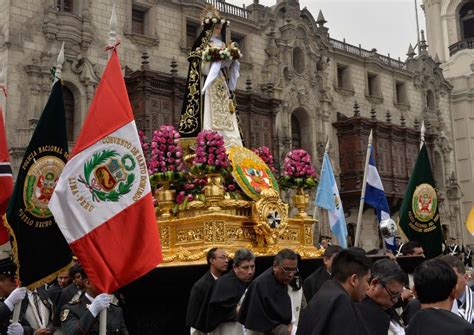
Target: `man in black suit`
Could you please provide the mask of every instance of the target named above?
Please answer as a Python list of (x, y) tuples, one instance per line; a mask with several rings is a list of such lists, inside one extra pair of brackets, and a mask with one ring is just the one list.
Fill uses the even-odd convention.
[(400, 333), (403, 329), (402, 321), (393, 307), (399, 300), (403, 292), (404, 286), (407, 284), (408, 278), (406, 274), (397, 263), (389, 259), (382, 259), (377, 261), (372, 265), (371, 272), (371, 278), (367, 295), (361, 303), (355, 303), (371, 334), (387, 334), (389, 329), (396, 333)]
[(325, 251), (323, 255), (323, 261), (324, 265), (320, 267), (313, 272), (304, 280), (303, 285), (303, 291), (307, 302), (309, 302), (314, 295), (318, 292), (323, 283), (331, 278), (331, 268), (333, 259), (336, 254), (342, 250), (341, 246), (331, 245)]
[(307, 306), (297, 331), (297, 335), (326, 335), (330, 334), (347, 335), (368, 335), (369, 333), (367, 328), (355, 306), (354, 302), (362, 300), (365, 296), (369, 285), (371, 261), (366, 256), (355, 250), (341, 250), (334, 258), (332, 265), (332, 273), (333, 279), (325, 282)]
[(443, 335), (447, 334), (470, 335), (474, 334), (474, 327), (458, 315), (451, 312), (452, 305), (455, 300), (457, 280), (456, 274), (450, 265), (438, 259), (432, 259), (422, 263), (415, 269), (414, 276), (414, 289), (417, 297), (421, 304), (421, 311), (417, 312), (411, 320), (406, 335)]
[(211, 248), (207, 255), (207, 262), (210, 268), (197, 282), (195, 282), (191, 290), (187, 309), (186, 320), (186, 326), (190, 328), (190, 334), (206, 334), (209, 330), (207, 327), (208, 307), (212, 290), (216, 280), (226, 272), (228, 267), (228, 256), (225, 250), (221, 248)]

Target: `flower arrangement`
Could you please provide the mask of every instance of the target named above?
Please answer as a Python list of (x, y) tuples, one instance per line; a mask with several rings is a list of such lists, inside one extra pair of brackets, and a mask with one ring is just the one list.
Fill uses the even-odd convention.
[(229, 162), (224, 144), (224, 140), (222, 135), (215, 131), (209, 130), (204, 130), (198, 134), (196, 152), (194, 157), (192, 171), (208, 173), (220, 172), (229, 168)]
[(156, 185), (156, 183), (166, 181), (171, 182), (179, 180), (183, 177), (184, 167), (182, 156), (183, 155), (181, 146), (179, 144), (180, 135), (173, 126), (166, 125), (162, 125), (159, 130), (154, 130), (151, 145), (151, 152), (148, 164), (149, 173), (151, 176), (152, 185)]
[(212, 24), (219, 24), (223, 25), (230, 26), (230, 21), (224, 19), (215, 14), (211, 14), (211, 15), (206, 16), (201, 23), (202, 26), (206, 26)]
[(228, 47), (224, 48), (220, 48), (209, 46), (204, 49), (202, 53), (202, 60), (209, 62), (219, 61), (232, 60), (236, 60), (242, 57), (242, 54), (238, 46), (234, 41)]
[(274, 167), (273, 157), (269, 148), (265, 146), (263, 146), (253, 150), (264, 162), (270, 169), (272, 173), (276, 173), (276, 169)]
[(317, 183), (317, 176), (315, 168), (311, 165), (311, 157), (304, 149), (295, 149), (289, 152), (288, 152), (284, 160), (283, 173), (281, 180), (280, 180), (283, 188), (300, 188), (307, 189), (314, 188)]

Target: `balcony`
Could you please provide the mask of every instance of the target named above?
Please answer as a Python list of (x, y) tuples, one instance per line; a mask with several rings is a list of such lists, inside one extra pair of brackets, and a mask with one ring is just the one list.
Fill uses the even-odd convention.
[(474, 37), (472, 38), (464, 39), (464, 40), (457, 42), (450, 46), (449, 47), (450, 56), (452, 56), (459, 51), (465, 49), (474, 49)]

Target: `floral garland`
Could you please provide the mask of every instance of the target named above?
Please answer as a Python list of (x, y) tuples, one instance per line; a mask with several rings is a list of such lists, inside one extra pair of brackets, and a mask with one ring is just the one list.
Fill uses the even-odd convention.
[(197, 137), (197, 146), (192, 169), (196, 172), (203, 172), (207, 173), (220, 172), (229, 168), (229, 162), (224, 144), (223, 136), (217, 132), (212, 130), (202, 130)]
[(224, 19), (219, 17), (215, 15), (210, 17), (208, 15), (201, 23), (202, 26), (206, 26), (212, 24), (218, 24), (218, 23), (222, 25), (230, 26), (230, 21)]
[(180, 135), (173, 126), (166, 125), (162, 125), (159, 129), (154, 131), (151, 146), (151, 152), (148, 164), (149, 173), (151, 176), (152, 185), (160, 182), (167, 181), (172, 182), (183, 178), (184, 166), (182, 158), (183, 155), (181, 146), (179, 144)]
[(295, 149), (289, 152), (288, 152), (284, 160), (283, 175), (280, 181), (283, 188), (302, 188), (307, 189), (314, 188), (317, 184), (317, 174), (315, 169), (312, 165), (310, 156), (304, 149)]
[(274, 167), (273, 157), (269, 148), (265, 146), (263, 146), (253, 150), (255, 154), (257, 154), (264, 162), (270, 169), (272, 173), (276, 173), (276, 169)]
[(201, 56), (204, 61), (210, 62), (230, 60), (236, 60), (241, 58), (242, 54), (236, 42), (232, 42), (228, 47), (224, 48), (220, 48), (208, 46), (203, 50)]

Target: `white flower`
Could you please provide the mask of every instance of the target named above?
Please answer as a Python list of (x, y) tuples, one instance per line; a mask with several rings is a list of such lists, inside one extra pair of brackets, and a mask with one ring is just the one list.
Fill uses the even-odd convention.
[(230, 26), (230, 21), (228, 21), (226, 22), (227, 26)]
[(212, 18), (212, 23), (214, 23), (214, 24), (218, 22), (217, 18)]
[(226, 20), (222, 19), (221, 19), (220, 23), (224, 25), (226, 22)]
[(208, 18), (206, 18), (204, 22), (206, 23), (204, 24), (209, 24), (209, 22), (210, 22)]

